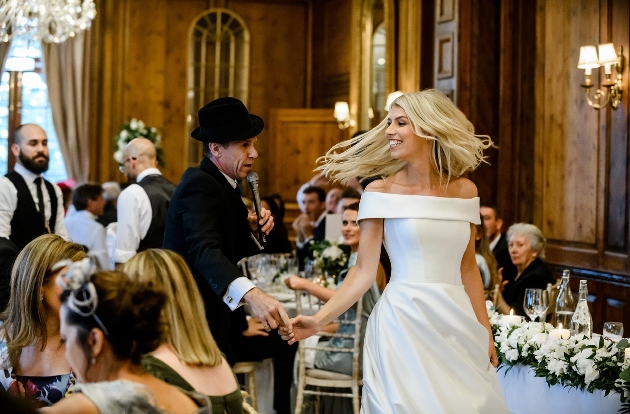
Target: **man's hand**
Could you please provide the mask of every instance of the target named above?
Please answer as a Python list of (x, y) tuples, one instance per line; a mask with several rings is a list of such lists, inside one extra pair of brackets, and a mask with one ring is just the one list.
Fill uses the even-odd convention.
[(291, 275), (285, 279), (285, 284), (289, 289), (294, 290), (308, 290), (305, 287), (306, 283), (312, 283), (311, 281), (294, 275)]
[(250, 229), (254, 235), (258, 235), (258, 225), (257, 220), (261, 227), (261, 229), (264, 234), (268, 235), (274, 226), (274, 221), (272, 216), (269, 210), (262, 208), (261, 211), (261, 217), (258, 221), (258, 216), (254, 213), (250, 213), (248, 216), (248, 220)]
[(292, 332), (292, 326), (289, 317), (281, 304), (275, 299), (268, 295), (258, 288), (253, 288), (246, 293), (243, 298), (250, 306), (255, 317), (259, 319), (262, 324), (263, 329), (268, 332), (281, 326), (285, 332)]
[(297, 235), (298, 241), (302, 242), (313, 235), (314, 228), (311, 223), (309, 216), (306, 214), (301, 214), (296, 218), (292, 224), (293, 229), (295, 230)]
[(261, 336), (269, 336), (269, 334), (264, 330), (261, 322), (257, 319), (252, 317), (247, 320), (248, 324), (247, 330), (243, 331), (242, 335), (246, 337)]

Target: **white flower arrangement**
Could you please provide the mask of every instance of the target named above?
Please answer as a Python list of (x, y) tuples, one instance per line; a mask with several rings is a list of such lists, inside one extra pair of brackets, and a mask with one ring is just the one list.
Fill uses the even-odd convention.
[(501, 317), (496, 311), (491, 302), (487, 301), (486, 306), (500, 363), (499, 369), (504, 368), (508, 369), (517, 364), (530, 367), (538, 377), (544, 377), (549, 385), (559, 384), (568, 387), (573, 387), (590, 392), (601, 390), (607, 394), (611, 392), (619, 392), (623, 404), (620, 413), (630, 413), (630, 359), (619, 358), (628, 346), (628, 341), (624, 339), (616, 343), (601, 336), (589, 338), (584, 335), (574, 335), (565, 340), (549, 336), (549, 331), (554, 326), (544, 322), (527, 322), (511, 326), (502, 326), (498, 323)]
[(329, 276), (337, 277), (340, 272), (346, 268), (348, 259), (348, 255), (339, 247), (337, 243), (326, 240), (321, 241), (311, 241), (311, 248), (313, 255), (314, 265), (325, 272)]
[(123, 165), (123, 152), (125, 147), (132, 139), (140, 137), (148, 139), (155, 145), (156, 149), (157, 159), (160, 166), (163, 166), (163, 152), (161, 144), (162, 138), (155, 127), (147, 127), (142, 120), (138, 120), (134, 118), (124, 124), (120, 132), (115, 137), (116, 149), (114, 155), (114, 160), (119, 164)]

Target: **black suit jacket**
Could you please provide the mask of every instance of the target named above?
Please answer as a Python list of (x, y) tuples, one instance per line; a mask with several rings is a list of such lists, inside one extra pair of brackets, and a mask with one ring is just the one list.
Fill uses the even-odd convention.
[(516, 315), (526, 316), (523, 308), (523, 304), (526, 288), (536, 288), (545, 289), (548, 283), (554, 284), (555, 280), (551, 274), (546, 268), (544, 263), (540, 258), (535, 258), (518, 278), (509, 282), (505, 287), (502, 294), (506, 302), (514, 311)]
[(516, 268), (512, 262), (510, 256), (507, 242), (507, 238), (505, 234), (501, 234), (501, 236), (498, 242), (492, 251), (494, 255), (498, 265), (497, 269), (503, 268), (502, 275), (504, 281), (509, 281), (513, 280), (516, 276), (517, 272)]
[[(298, 266), (300, 270), (304, 270), (305, 261), (308, 259), (312, 259), (312, 254), (309, 242), (305, 243), (302, 247), (297, 249)], [(313, 231), (313, 235), (311, 240), (316, 241), (320, 241), (324, 240), (325, 236), (326, 222), (326, 218), (325, 216), (318, 225)]]
[(232, 311), (223, 301), (223, 296), (231, 282), (244, 275), (235, 264), (244, 257), (256, 254), (260, 252), (253, 240), (247, 219), (248, 211), (240, 196), (214, 164), (205, 157), (199, 167), (186, 170), (171, 199), (167, 219), (163, 247), (175, 251), (185, 258), (195, 278), (206, 308), (206, 315), (210, 329), (220, 349), (231, 359), (230, 335), (238, 335), (248, 327), (242, 307)]

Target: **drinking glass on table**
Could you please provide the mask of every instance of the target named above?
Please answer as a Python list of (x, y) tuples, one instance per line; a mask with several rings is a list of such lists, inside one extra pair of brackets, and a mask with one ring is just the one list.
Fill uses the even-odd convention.
[(624, 330), (623, 327), (623, 323), (619, 322), (605, 322), (603, 328), (603, 336), (608, 338), (615, 342), (619, 342), (623, 338), (623, 334)]
[(545, 313), (549, 305), (548, 294), (546, 290), (534, 288), (527, 288), (525, 292), (523, 307), (525, 312), (532, 322), (537, 316), (542, 317)]

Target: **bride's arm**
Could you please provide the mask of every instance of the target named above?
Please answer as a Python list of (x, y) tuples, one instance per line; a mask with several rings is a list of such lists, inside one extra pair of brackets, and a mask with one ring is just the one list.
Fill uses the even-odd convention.
[(496, 367), (498, 363), (490, 324), (485, 304), (483, 285), (481, 275), (475, 257), (475, 242), (476, 226), (470, 223), (471, 232), (471, 236), (466, 250), (462, 259), (461, 268), (462, 281), (465, 290), (470, 299), (473, 309), (478, 320), (488, 331), (490, 339), (489, 354), (492, 364)]
[(375, 280), (380, 256), (383, 232), (383, 219), (365, 219), (360, 222), (360, 239), (357, 264), (349, 270), (347, 275), (340, 287), (325, 305), (312, 317), (299, 316), (292, 320), (292, 334), (281, 333), (284, 339), (289, 339), (290, 343), (306, 338), (318, 332), (325, 326), (358, 301), (361, 296), (371, 287)]

